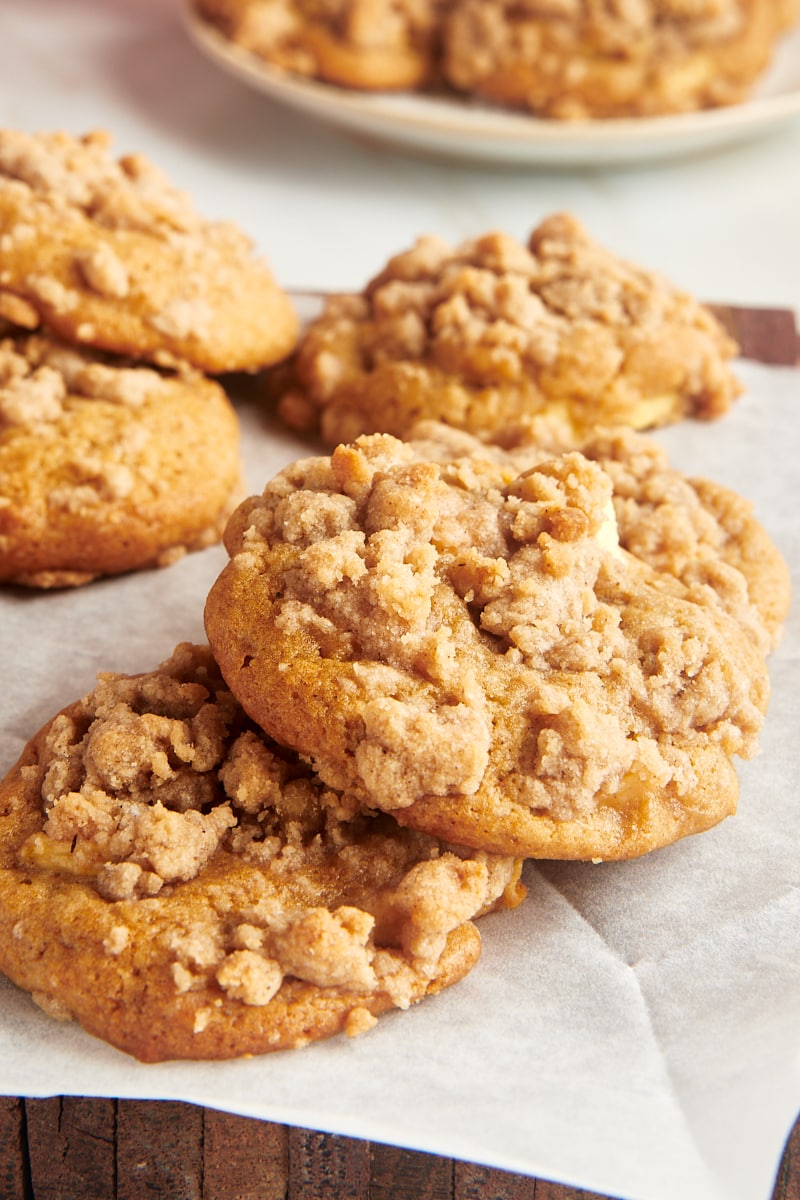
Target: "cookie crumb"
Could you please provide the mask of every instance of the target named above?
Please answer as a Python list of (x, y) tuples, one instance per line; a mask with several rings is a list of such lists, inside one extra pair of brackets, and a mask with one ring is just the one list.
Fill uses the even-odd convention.
[(73, 1020), (73, 1015), (69, 1008), (56, 997), (41, 991), (32, 991), (31, 997), (35, 1004), (50, 1017), (60, 1022), (67, 1022)]
[(33, 274), (28, 277), (28, 285), (33, 295), (57, 313), (64, 314), (74, 311), (79, 306), (80, 298), (78, 292), (66, 286), (56, 279), (51, 277)]
[(217, 982), (232, 998), (240, 1000), (247, 1005), (258, 1006), (267, 1004), (277, 992), (283, 980), (283, 973), (278, 963), (250, 949), (235, 950), (227, 955), (216, 973)]
[(130, 282), (127, 269), (112, 247), (105, 243), (100, 243), (94, 249), (79, 254), (76, 260), (81, 273), (89, 287), (103, 296), (122, 299), (128, 296), (130, 289)]
[(366, 1007), (360, 1006), (351, 1010), (348, 1014), (345, 1023), (345, 1032), (347, 1037), (354, 1038), (359, 1036), (367, 1032), (376, 1026), (377, 1022), (377, 1018)]
[(197, 1009), (194, 1017), (193, 1028), (193, 1032), (196, 1034), (202, 1033), (207, 1027), (213, 1015), (213, 1010), (207, 1007)]
[(115, 925), (102, 943), (107, 954), (118, 955), (128, 946), (130, 938), (130, 931), (129, 927), (122, 925)]

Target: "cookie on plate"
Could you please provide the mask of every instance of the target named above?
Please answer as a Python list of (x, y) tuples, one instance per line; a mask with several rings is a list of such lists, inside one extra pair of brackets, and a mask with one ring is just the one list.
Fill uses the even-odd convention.
[(480, 937), (471, 918), (522, 900), (518, 861), (454, 848), (397, 826), (389, 816), (364, 816), (348, 798), (323, 786), (312, 773), (253, 729), (226, 688), (207, 648), (182, 644), (157, 670), (137, 676), (102, 675), (95, 691), (57, 716), (33, 738), (0, 788), (0, 968), (53, 1016), (74, 1017), (90, 1032), (146, 1062), (175, 1058), (224, 1058), (299, 1046), (342, 1031), (360, 1034), (390, 1008), (404, 1008), (463, 977), (479, 957)]
[(0, 339), (0, 581), (45, 588), (78, 585), (100, 576), (169, 563), (187, 551), (217, 542), (227, 517), (242, 494), (238, 418), (220, 385), (195, 372), (178, 375), (69, 347), (45, 334), (18, 334)]
[(769, 0), (645, 0), (633, 4), (610, 5), (601, 0), (521, 5), (513, 0), (460, 0), (449, 9), (443, 32), (443, 75), (455, 88), (502, 105), (521, 108), (552, 119), (643, 117), (711, 108), (743, 101), (768, 64), (779, 35), (793, 17), (791, 8)]
[(663, 563), (655, 567), (618, 544), (612, 476), (577, 450), (523, 465), (511, 454), (447, 430), (442, 441), (430, 428), (419, 443), (373, 434), (287, 468), (235, 512), (224, 535), (231, 560), (209, 592), (205, 627), (220, 668), (246, 712), (274, 737), (308, 757), (326, 783), (351, 792), (364, 806), (390, 811), (401, 824), (498, 853), (565, 859), (628, 858), (708, 828), (736, 809), (737, 783), (733, 757), (753, 754), (769, 696), (764, 633), (742, 577), (735, 604), (716, 592), (710, 567), (698, 580)]
[(543, 413), (559, 416), (578, 437), (601, 425), (657, 426), (689, 415), (711, 419), (725, 412), (740, 389), (729, 364), (737, 348), (709, 310), (659, 276), (622, 260), (594, 242), (575, 218), (562, 213), (546, 219), (533, 232), (526, 247), (504, 233), (491, 233), (453, 248), (434, 236), (421, 238), (413, 248), (394, 257), (359, 295), (334, 296), (302, 336), (296, 356), (278, 381), (280, 412), (287, 422), (301, 429), (319, 424), (328, 445), (349, 441), (363, 433), (386, 432), (404, 438), (417, 419), (430, 418), (476, 433), (504, 436), (529, 427)]
[(109, 135), (99, 131), (77, 138), (65, 133), (32, 134), (0, 129), (0, 317), (31, 330), (45, 327), (65, 340), (166, 365), (186, 364), (209, 373), (257, 370), (290, 354), (297, 338), (298, 322), (291, 302), (275, 282), (266, 264), (255, 257), (250, 241), (234, 224), (203, 219), (186, 194), (178, 190), (142, 155), (111, 156)]
[(356, 90), (411, 90), (432, 82), (437, 68), (441, 14), (447, 0), (327, 0), (326, 4), (315, 0), (194, 0), (195, 11), (223, 33), (234, 44), (282, 70)]

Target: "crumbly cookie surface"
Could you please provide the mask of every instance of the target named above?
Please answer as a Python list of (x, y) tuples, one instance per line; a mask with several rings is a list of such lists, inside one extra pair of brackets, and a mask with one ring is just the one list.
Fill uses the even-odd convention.
[(732, 759), (753, 753), (767, 702), (766, 629), (751, 603), (727, 604), (708, 580), (655, 567), (618, 545), (611, 478), (597, 463), (574, 451), (520, 469), (513, 456), (460, 434), (427, 432), (422, 442), (408, 443), (377, 434), (288, 468), (234, 513), (224, 538), (232, 559), (211, 590), (206, 607), (206, 629), (223, 673), (247, 712), (275, 737), (312, 759), (322, 778), (411, 826), (497, 852), (557, 858), (628, 858), (711, 826), (734, 810), (737, 784)]
[(279, 751), (252, 727), (227, 690), (207, 648), (183, 644), (155, 671), (136, 677), (105, 675), (92, 694), (59, 714), (38, 734), (0, 788), (0, 967), (53, 1015), (75, 1016), (89, 1031), (147, 1062), (174, 1057), (220, 1058), (297, 1046), (342, 1031), (359, 1034), (389, 1008), (404, 1008), (464, 976), (479, 956), (479, 938), (471, 917), (520, 902), (519, 864), (511, 859), (465, 851), (398, 827), (392, 818), (364, 816), (348, 798), (330, 790), (287, 753)]
[(170, 563), (185, 552), (216, 542), (231, 511), (242, 494), (238, 418), (221, 387), (196, 373), (179, 376), (66, 346), (46, 335), (34, 334), (0, 338), (0, 581), (43, 587), (82, 585), (97, 576)]
[(459, 0), (450, 11), (443, 35), (443, 75), (457, 88), (504, 105), (523, 108), (547, 117), (566, 118), (652, 116), (733, 104), (743, 100), (768, 63), (786, 19), (772, 0), (641, 0), (622, 5), (602, 0), (533, 0), (521, 4), (514, 0)]
[(232, 42), (277, 67), (304, 76), (310, 76), (345, 87), (362, 90), (412, 90), (430, 82), (436, 71), (440, 22), (446, 0), (195, 0), (195, 10), (225, 34)]
[(737, 348), (708, 310), (656, 274), (623, 261), (596, 243), (573, 217), (558, 213), (538, 225), (525, 247), (504, 233), (491, 233), (453, 248), (433, 236), (420, 239), (413, 248), (392, 258), (361, 294), (333, 297), (303, 335), (279, 404), (284, 419), (300, 429), (319, 423), (328, 445), (349, 441), (363, 433), (384, 432), (403, 438), (418, 419), (432, 418), (472, 432), (501, 437), (529, 427), (544, 413), (557, 416), (579, 437), (601, 425), (657, 426), (688, 415), (711, 419), (726, 411), (740, 388), (728, 365)]
[(265, 263), (256, 258), (249, 239), (233, 224), (206, 220), (185, 194), (174, 187), (155, 165), (139, 154), (113, 158), (108, 135), (99, 131), (77, 138), (65, 133), (31, 134), (0, 129), (0, 317), (31, 330), (44, 326), (68, 341), (169, 365), (187, 363), (208, 373), (259, 369), (289, 354), (297, 339), (297, 317), (287, 296), (278, 287)]
[(649, 117), (733, 104), (744, 100), (768, 65), (780, 34), (800, 17), (798, 0), (628, 0), (625, 4), (604, 0), (422, 0), (194, 0), (195, 10), (233, 43), (281, 69), (355, 89), (438, 90), (443, 83), (464, 96), (557, 119)]

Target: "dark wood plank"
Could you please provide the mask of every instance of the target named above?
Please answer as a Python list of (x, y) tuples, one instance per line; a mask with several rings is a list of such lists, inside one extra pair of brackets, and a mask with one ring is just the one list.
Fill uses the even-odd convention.
[(254, 1120), (214, 1110), (205, 1110), (203, 1133), (203, 1200), (285, 1200), (288, 1189), (288, 1132), (285, 1126), (269, 1122)]
[(117, 1200), (203, 1200), (203, 1109), (192, 1105), (166, 1101), (157, 1102), (120, 1100), (117, 1109)]
[(108, 1200), (115, 1193), (115, 1100), (78, 1097), (56, 1097), (44, 1099), (30, 1099), (25, 1102), (27, 1141), (29, 1150), (31, 1187), (36, 1200), (62, 1200), (66, 1197), (79, 1197), (83, 1200)]
[(800, 1119), (798, 1119), (788, 1139), (777, 1178), (775, 1189), (773, 1195), (773, 1200), (800, 1200)]
[(0, 1097), (0, 1195), (5, 1200), (30, 1200), (31, 1194), (28, 1161), (24, 1103), (19, 1097)]
[(796, 366), (800, 362), (800, 340), (795, 313), (787, 309), (755, 308), (731, 305), (711, 304), (710, 308), (739, 345), (742, 357), (770, 365)]
[(399, 1197), (413, 1197), (417, 1200), (453, 1200), (454, 1162), (450, 1159), (391, 1146), (372, 1143), (369, 1200), (395, 1200)]
[[(0, 1097), (0, 1197), (4, 1200), (194, 1200), (358, 1200), (611, 1200), (581, 1189), (427, 1154), (253, 1120), (181, 1103), (102, 1100), (66, 1097), (38, 1100)], [(788, 1138), (772, 1200), (800, 1200), (800, 1119)]]
[(564, 1185), (542, 1180), (536, 1180), (535, 1200), (610, 1200), (603, 1195)]
[(288, 1134), (289, 1158), (289, 1175), (288, 1200), (369, 1200), (369, 1143), (353, 1139), (292, 1127)]
[(533, 1178), (464, 1162), (456, 1162), (454, 1168), (454, 1200), (534, 1200), (536, 1183)]

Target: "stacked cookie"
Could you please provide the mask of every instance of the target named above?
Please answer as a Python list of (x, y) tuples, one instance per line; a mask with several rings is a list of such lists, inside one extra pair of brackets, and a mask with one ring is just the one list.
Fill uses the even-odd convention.
[(222, 1058), (298, 1046), (343, 1030), (352, 1036), (372, 1027), (379, 1013), (408, 1005), (462, 978), (479, 957), (480, 939), (471, 918), (494, 908), (513, 906), (522, 898), (517, 860), (446, 845), (433, 837), (403, 830), (391, 819), (362, 813), (352, 798), (332, 788), (248, 720), (221, 677), (207, 648), (185, 644), (154, 671), (137, 677), (105, 676), (91, 695), (61, 713), (35, 737), (0, 790), (0, 967), (54, 1017), (78, 1019), (84, 1028), (144, 1061), (178, 1058)]
[(480, 955), (476, 918), (521, 903), (523, 859), (622, 860), (712, 828), (737, 807), (736, 759), (753, 755), (769, 700), (767, 656), (778, 641), (790, 598), (787, 566), (746, 502), (722, 486), (681, 475), (639, 427), (724, 413), (739, 389), (728, 365), (736, 349), (708, 311), (661, 279), (598, 248), (573, 218), (562, 215), (544, 221), (524, 247), (500, 233), (452, 248), (430, 238), (392, 259), (360, 296), (334, 297), (268, 382), (282, 413), (300, 429), (321, 429), (332, 450), (293, 462), (235, 509), (223, 534), (230, 559), (205, 600), (207, 646), (179, 645), (169, 660), (139, 677), (111, 675), (37, 734), (0, 787), (0, 966), (52, 1015), (68, 1017), (140, 1059), (219, 1058), (298, 1046), (338, 1032), (361, 1033), (389, 1008), (401, 1009), (463, 977)]
[(0, 580), (44, 588), (80, 584), (101, 575), (169, 562), (182, 552), (215, 542), (242, 488), (237, 419), (224, 391), (207, 374), (257, 370), (286, 356), (296, 343), (297, 323), (293, 307), (238, 228), (204, 219), (153, 165), (138, 155), (113, 159), (107, 135), (27, 134), (3, 129), (0, 140)]
[(277, 68), (355, 90), (419, 90), (441, 94), (442, 89), (556, 119), (637, 117), (690, 111), (741, 102), (768, 65), (778, 37), (798, 18), (798, 0), (693, 0), (639, 0), (634, 4), (611, 4), (604, 0), (427, 0), (337, 0), (321, 5), (315, 0), (193, 0), (194, 9), (227, 39)]

